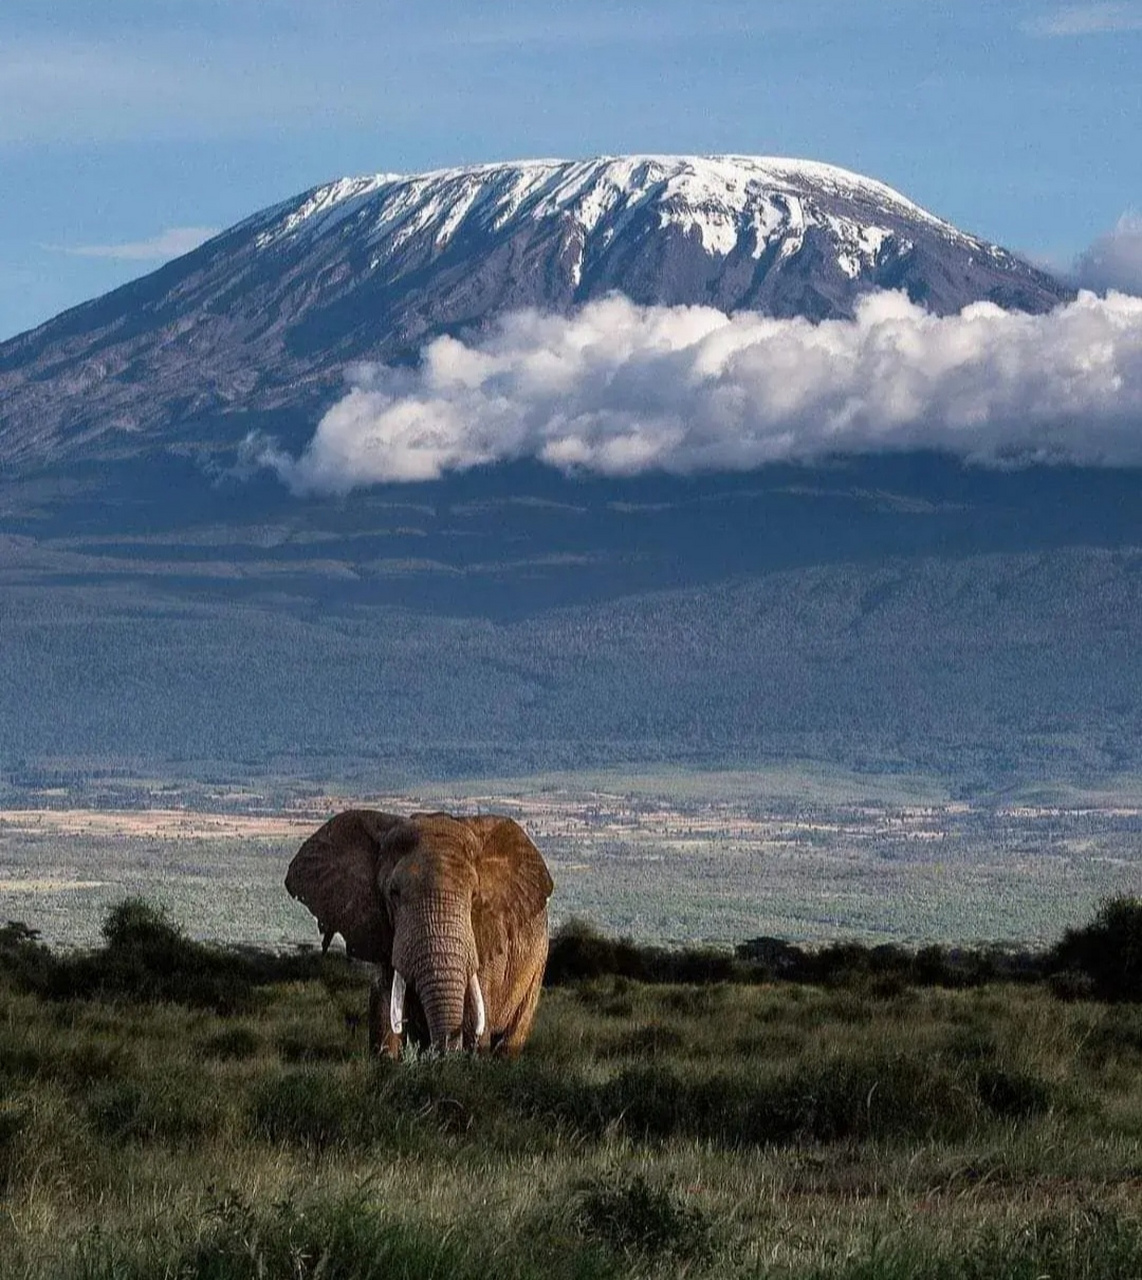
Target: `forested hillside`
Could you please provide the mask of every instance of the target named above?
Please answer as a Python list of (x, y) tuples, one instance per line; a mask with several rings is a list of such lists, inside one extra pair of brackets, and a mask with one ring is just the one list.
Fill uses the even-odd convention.
[(0, 751), (9, 774), (36, 759), (149, 758), (176, 768), (205, 760), (242, 762), (259, 769), (280, 760), (334, 775), (368, 761), (383, 778), (577, 766), (635, 759), (707, 764), (800, 755), (871, 768), (927, 767), (971, 781), (1014, 774), (1106, 772), (1142, 764), (1142, 658), (1135, 640), (1142, 626), (1142, 551), (1068, 551), (831, 565), (552, 610), (518, 621), (434, 615), (400, 608), (359, 605), (330, 611), (288, 596), (228, 604), (217, 596), (82, 585), (9, 590), (0, 624)]

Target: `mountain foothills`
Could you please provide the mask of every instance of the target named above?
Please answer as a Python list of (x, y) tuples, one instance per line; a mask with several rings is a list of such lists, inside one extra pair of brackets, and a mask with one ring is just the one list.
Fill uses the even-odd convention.
[(1142, 506), (1137, 469), (1067, 465), (976, 468), (930, 450), (777, 464), (735, 474), (572, 474), (528, 460), (474, 467), (416, 484), (375, 483), (341, 496), (297, 496), (266, 470), (242, 470), (242, 442), (258, 431), (297, 453), (344, 390), (347, 369), (362, 361), (411, 366), (431, 338), (477, 334), (519, 307), (563, 314), (615, 290), (642, 304), (698, 304), (815, 321), (852, 316), (872, 289), (900, 289), (938, 315), (981, 301), (1039, 314), (1071, 299), (1066, 287), (1007, 252), (964, 233), (879, 183), (823, 164), (770, 159), (640, 157), (571, 163), (533, 162), (337, 181), (260, 213), (158, 271), (0, 346), (0, 796), (115, 765), (174, 773), (234, 766), (386, 786), (430, 775), (498, 773), (652, 760), (710, 767), (792, 756), (878, 769), (927, 768), (978, 790), (1026, 777), (1101, 776), (1142, 767)]

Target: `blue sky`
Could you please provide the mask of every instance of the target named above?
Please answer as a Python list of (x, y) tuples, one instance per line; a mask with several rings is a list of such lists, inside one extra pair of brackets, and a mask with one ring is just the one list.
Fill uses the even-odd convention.
[(413, 171), (482, 160), (634, 152), (734, 152), (798, 156), (833, 162), (878, 177), (960, 226), (1034, 257), (1063, 265), (1142, 206), (1142, 0), (1067, 5), (1027, 0), (780, 0), (657, 0), (653, 3), (556, 0), (389, 3), (385, 0), (5, 0), (0, 13), (0, 338), (9, 336), (148, 270), (205, 234), (332, 176), (379, 171)]

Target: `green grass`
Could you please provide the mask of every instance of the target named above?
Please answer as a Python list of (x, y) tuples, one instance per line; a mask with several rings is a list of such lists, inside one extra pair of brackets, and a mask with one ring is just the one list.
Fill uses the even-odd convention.
[(154, 991), (100, 990), (53, 1000), (7, 972), (0, 985), (0, 1275), (18, 1280), (131, 1280), (154, 1277), (571, 1277), (636, 1275), (969, 1280), (1142, 1276), (1142, 1016), (1137, 1005), (1057, 998), (1048, 986), (987, 983), (962, 989), (891, 984), (645, 984), (619, 976), (598, 977), (545, 991), (531, 1044), (517, 1062), (424, 1056), (396, 1064), (371, 1060), (352, 1012), (366, 990), (330, 957), (322, 979), (250, 983), (236, 1005), (205, 1002), (153, 1000)]

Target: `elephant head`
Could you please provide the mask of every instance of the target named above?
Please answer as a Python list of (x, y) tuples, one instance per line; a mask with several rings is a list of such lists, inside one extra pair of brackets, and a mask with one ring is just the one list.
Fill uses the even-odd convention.
[(329, 820), (303, 844), (288, 868), (285, 888), (315, 914), (326, 948), (335, 932), (342, 934), (349, 956), (373, 963), (388, 983), (388, 1028), (395, 1037), (404, 1030), (406, 994), (411, 988), (423, 1012), (430, 1043), (441, 1051), (479, 1042), (489, 1019), (488, 994), (494, 1016), (503, 1021), (504, 988), (510, 988), (518, 953), (536, 949), (528, 940), (542, 934), (539, 974), (546, 954), (546, 903), (554, 886), (540, 853), (518, 824), (505, 817), (456, 818), (445, 814), (415, 814), (406, 818), (370, 810), (348, 810)]

